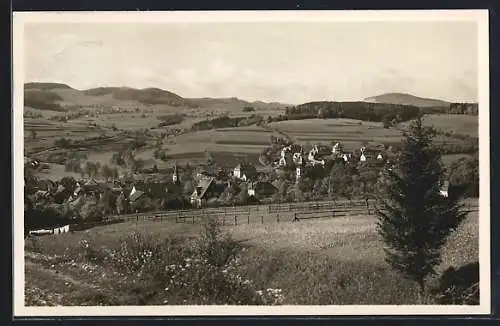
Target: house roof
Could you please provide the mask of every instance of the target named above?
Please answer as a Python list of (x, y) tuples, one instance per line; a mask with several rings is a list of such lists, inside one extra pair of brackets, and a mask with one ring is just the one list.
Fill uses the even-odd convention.
[(93, 179), (89, 179), (84, 182), (84, 186), (96, 186), (99, 184)]
[[(198, 188), (199, 186), (201, 189), (201, 193), (197, 194), (199, 198), (203, 198), (210, 186), (214, 181), (214, 178), (212, 177), (208, 177), (210, 178), (204, 178), (200, 179), (196, 187)], [(193, 195), (196, 191), (196, 188), (193, 193)]]
[(129, 200), (133, 202), (134, 201), (135, 201), (141, 197), (145, 194), (143, 191), (137, 190), (136, 192), (129, 197)]

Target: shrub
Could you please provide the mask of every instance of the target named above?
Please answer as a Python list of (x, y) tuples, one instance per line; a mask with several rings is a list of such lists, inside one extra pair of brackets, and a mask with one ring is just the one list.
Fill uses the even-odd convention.
[(196, 239), (182, 239), (173, 238), (161, 239), (154, 235), (148, 235), (141, 233), (134, 233), (120, 241), (118, 249), (97, 248), (88, 240), (82, 240), (80, 244), (81, 258), (96, 264), (109, 264), (122, 275), (129, 280), (133, 279), (135, 285), (128, 291), (141, 293), (146, 292), (152, 292), (152, 296), (140, 304), (236, 304), (245, 305), (266, 304), (271, 305), (282, 304), (284, 297), (279, 289), (256, 290), (253, 282), (242, 278), (238, 273), (240, 260), (239, 253), (242, 249), (228, 234), (224, 234), (220, 229), (220, 224), (215, 220), (209, 219), (205, 225), (201, 236)]

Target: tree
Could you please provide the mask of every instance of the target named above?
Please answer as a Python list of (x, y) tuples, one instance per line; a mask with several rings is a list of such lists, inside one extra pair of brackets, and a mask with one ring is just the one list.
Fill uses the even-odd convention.
[(126, 213), (128, 210), (128, 203), (123, 193), (121, 193), (116, 199), (115, 207), (118, 214), (118, 215)]
[[(358, 170), (359, 170), (360, 192), (368, 207), (368, 202), (372, 197), (376, 190), (376, 185), (378, 177), (378, 170), (375, 164), (361, 164)], [(363, 162), (366, 163), (368, 162)]]
[(113, 176), (113, 172), (111, 168), (107, 165), (106, 164), (102, 166), (101, 170), (101, 174), (103, 178), (107, 180)]
[(382, 122), (383, 126), (385, 129), (390, 128), (392, 124), (391, 117), (388, 115), (386, 115), (382, 117)]
[(240, 191), (238, 195), (238, 203), (242, 205), (246, 204), (248, 201), (249, 195), (248, 197), (248, 192), (246, 184), (244, 184), (240, 187)]
[(468, 213), (459, 202), (461, 196), (457, 193), (447, 198), (442, 197), (439, 193), (440, 186), (443, 176), (439, 152), (433, 145), (432, 140), (435, 135), (435, 130), (422, 126), (422, 118), (418, 117), (410, 126), (409, 132), (406, 132), (396, 169), (386, 170), (387, 176), (386, 198), (379, 197), (378, 206), (375, 211), (378, 216), (378, 231), (387, 246), (384, 250), (386, 254), (386, 260), (392, 267), (401, 272), (408, 278), (417, 282), (423, 295), (425, 291), (425, 281), (428, 276), (435, 273), (435, 267), (441, 262), (441, 255), (440, 250), (449, 234), (456, 229)]
[(77, 184), (76, 180), (72, 177), (64, 177), (60, 180), (60, 184), (65, 188), (67, 192), (71, 194), (72, 193), (75, 191)]

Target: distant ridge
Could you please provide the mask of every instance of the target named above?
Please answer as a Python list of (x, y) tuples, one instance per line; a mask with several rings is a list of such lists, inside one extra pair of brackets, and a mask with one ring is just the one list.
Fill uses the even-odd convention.
[(261, 101), (249, 102), (235, 97), (227, 98), (185, 98), (172, 92), (158, 88), (148, 88), (140, 89), (128, 87), (100, 87), (81, 90), (76, 89), (66, 84), (60, 83), (38, 82), (30, 82), (24, 84), (25, 103), (30, 107), (37, 109), (61, 111), (66, 111), (65, 107), (73, 105), (84, 106), (91, 104), (98, 104), (106, 106), (143, 104), (146, 105), (164, 105), (172, 107), (187, 108), (221, 108), (242, 109), (245, 107), (252, 107), (260, 109), (267, 109), (284, 108), (289, 105), (275, 102), (269, 103)]
[(451, 104), (449, 102), (437, 99), (427, 98), (418, 97), (413, 95), (402, 93), (387, 93), (376, 96), (369, 97), (364, 99), (365, 102), (378, 103), (394, 104), (407, 105), (411, 105), (419, 107), (447, 107)]
[(24, 84), (24, 88), (27, 89), (45, 90), (64, 89), (73, 89), (73, 88), (66, 84), (62, 83), (58, 83), (38, 82), (30, 82)]
[(261, 109), (284, 108), (290, 105), (286, 104), (277, 102), (271, 102), (257, 101), (251, 102), (234, 97), (228, 98), (215, 98), (205, 97), (203, 98), (188, 98), (188, 100), (194, 103), (200, 107), (212, 107), (216, 108), (229, 106), (237, 108), (252, 107)]

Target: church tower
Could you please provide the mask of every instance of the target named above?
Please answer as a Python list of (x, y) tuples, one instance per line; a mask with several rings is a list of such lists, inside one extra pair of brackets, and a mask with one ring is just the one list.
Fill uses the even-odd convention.
[(174, 170), (173, 174), (172, 179), (174, 183), (178, 183), (180, 182), (177, 168), (177, 164), (174, 165)]

